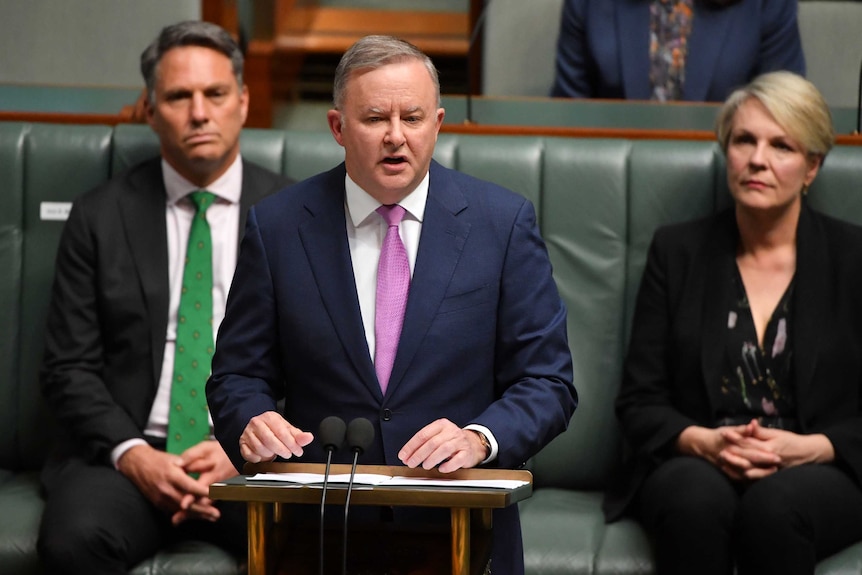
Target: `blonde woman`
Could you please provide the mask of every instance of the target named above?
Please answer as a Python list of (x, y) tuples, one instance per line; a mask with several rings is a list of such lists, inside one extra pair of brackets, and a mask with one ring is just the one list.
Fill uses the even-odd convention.
[(705, 220), (667, 227), (656, 232), (640, 289), (622, 385), (616, 406), (625, 435), (633, 448), (632, 471), (622, 488), (609, 494), (605, 509), (611, 521), (629, 511), (646, 527), (654, 541), (659, 573), (744, 574), (812, 574), (817, 561), (862, 538), (862, 393), (862, 228), (820, 214), (807, 205), (806, 195), (835, 139), (830, 114), (824, 99), (810, 82), (788, 71), (759, 75), (751, 84), (732, 93), (720, 111), (717, 133), (727, 160), (727, 179), (734, 207)]

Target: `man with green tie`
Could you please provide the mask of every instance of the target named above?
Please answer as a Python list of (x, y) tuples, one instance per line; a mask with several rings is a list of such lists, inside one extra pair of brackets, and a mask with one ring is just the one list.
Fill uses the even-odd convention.
[(237, 473), (220, 446), (212, 438), (204, 387), (233, 272), (247, 208), (259, 199), (290, 182), (241, 158), (238, 139), (248, 111), (249, 93), (242, 79), (243, 55), (230, 35), (216, 25), (192, 21), (166, 27), (140, 58), (147, 90), (146, 119), (160, 140), (161, 156), (140, 164), (75, 200), (58, 251), (41, 384), (46, 398), (60, 422), (61, 433), (42, 474), (47, 497), (38, 546), (43, 565), (52, 573), (124, 573), (166, 544), (183, 538), (208, 539), (242, 556), (245, 552), (244, 510), (215, 503), (208, 498), (208, 485)]

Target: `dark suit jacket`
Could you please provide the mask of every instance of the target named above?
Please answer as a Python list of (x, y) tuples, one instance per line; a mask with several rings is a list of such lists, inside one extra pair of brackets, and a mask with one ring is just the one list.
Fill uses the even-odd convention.
[[(285, 418), (293, 424), (315, 434), (322, 419), (335, 414), (347, 421), (360, 416), (372, 421), (376, 437), (359, 462), (400, 466), (397, 452), (420, 428), (443, 416), (460, 426), (475, 422), (490, 428), (500, 445), (497, 465), (516, 468), (565, 428), (576, 406), (571, 357), (567, 342), (565, 309), (556, 289), (547, 252), (538, 230), (532, 205), (519, 195), (432, 163), (428, 199), (401, 338), (387, 392), (382, 395), (365, 338), (346, 235), (343, 164), (267, 199), (251, 210), (237, 270), (220, 333), (207, 392), (217, 436), (238, 468), (242, 465), (238, 440), (249, 419), (276, 406), (276, 400), (285, 397)], [(516, 507), (495, 516), (495, 541), (521, 551)], [(325, 461), (324, 452), (316, 441), (305, 448), (301, 461)], [(352, 456), (343, 449), (334, 459), (349, 462)], [(494, 572), (507, 568), (502, 560), (494, 563)]]
[[(166, 197), (159, 157), (139, 165), (77, 198), (64, 229), (58, 250), (51, 305), (47, 325), (42, 380), (44, 394), (63, 428), (53, 460), (73, 453), (92, 462), (110, 464), (110, 452), (119, 442), (142, 436), (157, 389), (162, 365), (169, 307), (168, 262), (165, 209)], [(289, 184), (289, 180), (244, 161), (241, 203), (241, 227), (247, 210), (255, 201)]]
[[(732, 90), (747, 83), (760, 73), (783, 69), (805, 75), (805, 63), (797, 22), (797, 0), (744, 0), (723, 9), (705, 7), (699, 0), (695, 0), (695, 11), (685, 68), (683, 100), (723, 102)], [(552, 96), (570, 97), (649, 100), (651, 96), (649, 47), (650, 41), (650, 0), (565, 0), (557, 47), (555, 80)]]
[[(714, 427), (720, 374), (724, 366), (727, 314), (734, 296), (731, 281), (738, 239), (733, 209), (707, 219), (660, 229), (654, 237), (638, 298), (622, 386), (617, 401), (617, 414), (633, 451), (629, 472), (610, 493), (604, 505), (609, 519), (619, 518), (649, 472), (672, 455), (672, 443), (687, 425)], [(801, 433), (825, 433), (835, 448), (837, 465), (862, 484), (862, 296), (862, 228), (822, 215), (804, 205), (798, 226), (796, 268), (791, 339), (793, 350), (792, 368)]]

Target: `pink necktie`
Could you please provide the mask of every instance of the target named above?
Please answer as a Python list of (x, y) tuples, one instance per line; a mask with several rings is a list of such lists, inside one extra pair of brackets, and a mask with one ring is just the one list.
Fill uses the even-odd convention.
[(375, 368), (380, 386), (385, 395), (399, 342), (410, 284), (410, 270), (406, 251), (399, 235), (399, 224), (405, 213), (404, 208), (396, 204), (380, 206), (376, 211), (387, 221), (388, 227), (382, 247), (378, 266), (375, 323)]

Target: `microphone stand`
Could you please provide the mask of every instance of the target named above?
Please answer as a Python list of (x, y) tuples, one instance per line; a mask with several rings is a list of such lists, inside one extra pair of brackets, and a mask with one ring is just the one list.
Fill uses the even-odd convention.
[(357, 447), (358, 448), (354, 448), (354, 455), (351, 472), (347, 488), (345, 501), (344, 514), (344, 531), (342, 557), (342, 575), (346, 575), (347, 571), (346, 567), (347, 561), (347, 541), (348, 519), (349, 507), (352, 490), (358, 459), (362, 449)]
[(330, 472), (330, 467), (332, 455), (334, 449), (328, 447), (325, 471), (320, 506), (319, 545), (319, 575), (324, 575), (324, 517), (326, 496)]
[(319, 575), (324, 575), (324, 532), (325, 504), (328, 485), (329, 480), (332, 455), (343, 443), (345, 438), (346, 426), (343, 420), (336, 416), (331, 416), (326, 418), (321, 422), (319, 436), (327, 455), (320, 506), (319, 545)]
[(860, 64), (860, 76), (858, 88), (856, 129), (855, 134), (858, 135), (862, 132), (862, 64)]
[(350, 500), (356, 472), (358, 458), (371, 443), (374, 437), (374, 428), (369, 420), (361, 417), (352, 420), (347, 426), (346, 435), (348, 445), (354, 454), (352, 469), (349, 478), (345, 500), (344, 515), (344, 528), (342, 562), (342, 575), (346, 575), (348, 527), (348, 517)]
[(473, 66), (473, 61), (476, 55), (473, 48), (483, 29), (484, 21), (487, 14), (487, 10), (491, 0), (483, 1), (483, 6), (479, 15), (476, 20), (468, 42), (467, 56), (468, 76), (468, 87), (465, 101), (466, 107), (464, 125), (470, 125), (474, 124), (472, 116), (472, 95), (477, 87), (473, 85), (473, 76), (472, 72)]

